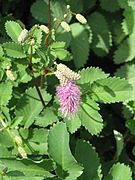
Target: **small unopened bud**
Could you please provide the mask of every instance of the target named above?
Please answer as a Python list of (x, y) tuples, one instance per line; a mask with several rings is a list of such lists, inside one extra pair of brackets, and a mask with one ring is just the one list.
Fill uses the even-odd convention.
[(69, 25), (69, 24), (64, 21), (63, 22), (62, 20), (61, 25), (63, 28), (64, 29), (68, 32), (72, 31), (71, 30), (70, 26)]
[(20, 44), (23, 43), (28, 34), (28, 30), (24, 29), (23, 29), (20, 34), (18, 38), (18, 41)]
[(22, 158), (27, 158), (27, 154), (24, 149), (23, 147), (19, 146), (18, 148), (18, 152), (19, 152)]
[(14, 141), (15, 139), (15, 142), (18, 146), (22, 146), (22, 140), (19, 136), (15, 136)]
[(48, 27), (44, 25), (40, 25), (40, 29), (47, 34), (49, 33), (49, 28)]
[(12, 81), (16, 80), (15, 79), (15, 78), (12, 71), (9, 69), (7, 69), (6, 72), (6, 74), (9, 80), (10, 79)]
[(9, 70), (10, 68), (10, 66), (8, 66), (5, 68)]
[(35, 40), (33, 38), (29, 40), (31, 41), (29, 42), (31, 46), (35, 45)]
[(53, 20), (54, 22), (57, 21), (57, 18), (54, 18)]
[(69, 9), (70, 9), (70, 5), (67, 5), (66, 8)]
[(85, 24), (87, 23), (87, 21), (84, 16), (83, 16), (80, 14), (76, 14), (76, 18), (80, 23)]
[(64, 18), (68, 17), (67, 16), (67, 14), (64, 14)]

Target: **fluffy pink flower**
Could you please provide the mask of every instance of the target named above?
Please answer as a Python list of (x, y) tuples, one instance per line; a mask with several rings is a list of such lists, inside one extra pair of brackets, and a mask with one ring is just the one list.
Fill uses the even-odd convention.
[(60, 110), (61, 114), (65, 117), (70, 118), (77, 113), (79, 108), (80, 102), (80, 88), (76, 85), (74, 81), (68, 81), (64, 86), (62, 85), (57, 86), (56, 93), (57, 97), (58, 96), (60, 103)]

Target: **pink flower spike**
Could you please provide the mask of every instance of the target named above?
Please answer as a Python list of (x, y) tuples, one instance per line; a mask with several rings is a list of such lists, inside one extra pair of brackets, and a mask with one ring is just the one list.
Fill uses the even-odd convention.
[(69, 119), (78, 112), (80, 103), (80, 90), (79, 86), (76, 85), (74, 81), (69, 81), (63, 86), (61, 85), (57, 86), (56, 93), (57, 97), (59, 98), (60, 104), (60, 111), (63, 116), (69, 118)]

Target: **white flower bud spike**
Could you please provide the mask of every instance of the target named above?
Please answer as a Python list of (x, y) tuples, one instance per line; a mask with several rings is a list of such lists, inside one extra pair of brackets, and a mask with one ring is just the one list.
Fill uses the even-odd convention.
[(39, 26), (41, 30), (47, 34), (49, 33), (49, 28), (48, 27), (44, 25), (41, 25)]
[(24, 29), (23, 29), (20, 34), (18, 38), (18, 41), (20, 44), (24, 42), (26, 37), (27, 37), (28, 33), (28, 30)]
[(6, 71), (7, 78), (11, 80), (12, 82), (13, 80), (14, 82), (15, 78), (13, 74), (12, 70), (8, 69)]
[(72, 31), (71, 30), (70, 26), (69, 25), (69, 24), (64, 21), (63, 22), (62, 20), (61, 25), (63, 28), (64, 29), (68, 32)]
[(60, 80), (60, 84), (63, 86), (64, 85), (69, 81), (75, 81), (80, 79), (80, 74), (77, 73), (68, 68), (67, 66), (61, 63), (57, 65), (57, 69), (55, 73), (56, 77)]
[(68, 11), (70, 9), (70, 5), (68, 5), (66, 7)]
[(87, 23), (87, 21), (84, 16), (83, 16), (80, 14), (76, 14), (75, 18), (76, 16), (76, 18), (80, 23), (85, 24)]

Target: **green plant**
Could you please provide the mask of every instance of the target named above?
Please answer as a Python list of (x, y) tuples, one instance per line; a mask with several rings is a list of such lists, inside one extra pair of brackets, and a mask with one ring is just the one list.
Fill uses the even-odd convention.
[[(132, 174), (130, 166), (132, 161), (134, 169), (134, 161), (129, 158), (125, 151), (128, 141), (135, 132), (134, 127), (134, 121), (130, 121), (134, 114), (134, 70), (134, 64), (126, 64), (119, 69), (113, 77), (98, 67), (87, 67), (89, 53), (91, 49), (97, 57), (110, 57), (111, 51), (114, 52), (114, 62), (118, 64), (134, 60), (134, 27), (131, 27), (131, 22), (134, 18), (134, 3), (129, 0), (115, 0), (110, 8), (110, 0), (100, 0), (100, 6), (96, 5), (96, 0), (86, 2), (81, 0), (71, 1), (66, 0), (62, 1), (52, 0), (37, 0), (32, 4), (31, 9), (32, 16), (36, 19), (34, 25), (28, 30), (18, 21), (12, 18), (4, 18), (5, 30), (0, 32), (2, 36), (0, 47), (0, 120), (1, 124), (0, 141), (0, 159), (1, 161), (0, 174), (2, 178), (23, 179), (65, 179), (69, 180), (82, 179), (118, 179), (132, 180)], [(58, 87), (60, 86), (64, 87), (70, 82), (74, 90), (70, 91), (72, 97), (77, 105), (77, 110), (74, 116), (69, 117), (70, 111), (59, 111), (60, 105)], [(113, 106), (106, 104), (117, 103), (121, 103), (123, 110), (123, 115), (126, 120), (126, 127), (132, 132), (130, 133), (124, 129), (124, 133), (119, 131), (120, 122), (123, 117), (120, 116), (118, 126), (114, 122), (114, 115), (106, 109)], [(115, 150), (113, 148), (113, 157), (107, 157), (107, 151), (111, 146), (111, 140)], [(80, 88), (81, 99), (76, 103), (76, 94), (80, 95), (77, 88)], [(124, 9), (124, 20), (122, 20), (121, 9)], [(108, 19), (108, 14), (112, 16), (112, 22)], [(86, 19), (80, 13), (85, 14), (86, 11)], [(105, 152), (107, 160), (103, 157)], [(97, 142), (103, 139), (102, 143)], [(119, 114), (118, 109), (115, 110)], [(65, 104), (67, 105), (66, 99)]]

